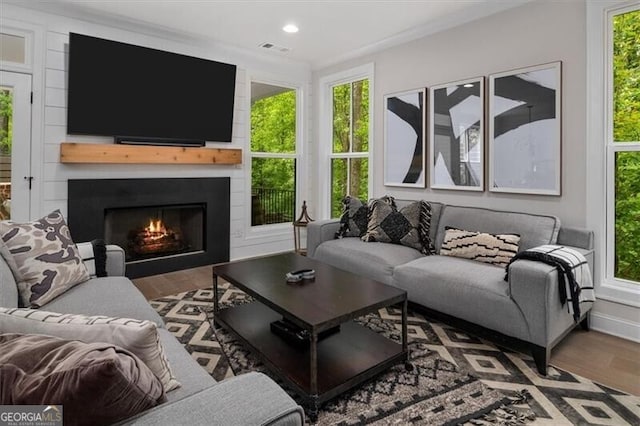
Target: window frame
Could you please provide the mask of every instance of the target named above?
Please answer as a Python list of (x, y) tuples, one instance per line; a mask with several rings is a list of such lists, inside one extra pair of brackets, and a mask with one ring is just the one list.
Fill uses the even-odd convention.
[(613, 137), (613, 17), (640, 8), (640, 1), (608, 3), (587, 2), (587, 138), (588, 142), (586, 168), (587, 172), (587, 226), (595, 231), (595, 274), (594, 279), (597, 297), (601, 299), (640, 308), (640, 285), (631, 281), (615, 277), (614, 270), (615, 240), (615, 157), (617, 152), (640, 152), (640, 142), (614, 142)]
[[(318, 211), (322, 218), (327, 219), (331, 218), (332, 159), (366, 158), (368, 162), (368, 198), (371, 198), (373, 192), (374, 150), (374, 88), (374, 66), (372, 62), (357, 67), (322, 77), (319, 82), (320, 104), (320, 117), (319, 122), (320, 138), (318, 146), (319, 160), (318, 178), (319, 190)], [(368, 79), (369, 91), (369, 109), (368, 152), (333, 153), (333, 87), (358, 81)]]
[[(302, 172), (304, 168), (302, 164), (303, 158), (303, 145), (302, 141), (303, 129), (303, 90), (302, 85), (290, 82), (284, 82), (279, 80), (248, 75), (247, 80), (246, 139), (247, 147), (245, 156), (246, 172), (246, 202), (245, 217), (246, 239), (255, 239), (275, 235), (291, 235), (292, 222), (251, 226), (252, 206), (251, 198), (252, 182), (252, 158), (272, 158), (293, 159), (295, 163), (295, 202), (294, 217), (298, 212), (298, 205), (302, 203), (302, 190), (304, 186), (304, 176)], [(252, 152), (251, 147), (251, 83), (262, 83), (294, 90), (296, 94), (296, 109), (295, 152), (291, 153)]]

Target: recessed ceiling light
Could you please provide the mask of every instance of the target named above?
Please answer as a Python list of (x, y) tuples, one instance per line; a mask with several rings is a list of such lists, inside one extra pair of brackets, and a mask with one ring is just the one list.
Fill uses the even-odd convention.
[(288, 33), (296, 33), (300, 30), (299, 29), (295, 24), (287, 24), (282, 28), (283, 30), (284, 31)]
[(474, 87), (474, 85), (470, 83), (467, 83), (466, 85), (465, 83), (463, 87), (468, 88)]

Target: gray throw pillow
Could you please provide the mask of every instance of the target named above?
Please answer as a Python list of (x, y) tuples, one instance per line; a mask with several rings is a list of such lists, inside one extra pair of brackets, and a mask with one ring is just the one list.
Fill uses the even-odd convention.
[(6, 250), (1, 250), (0, 253), (9, 253), (11, 258), (6, 260), (16, 279), (21, 300), (23, 306), (39, 307), (47, 303), (79, 283), (86, 281), (90, 278), (87, 270), (71, 237), (69, 229), (60, 211), (57, 210), (42, 218), (32, 222), (18, 223), (10, 221), (0, 221), (0, 242), (6, 246)]

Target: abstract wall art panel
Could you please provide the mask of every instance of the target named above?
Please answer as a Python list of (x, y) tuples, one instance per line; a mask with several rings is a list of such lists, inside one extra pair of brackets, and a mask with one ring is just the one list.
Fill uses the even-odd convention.
[(425, 139), (424, 135), (425, 127), (425, 111), (426, 89), (418, 89), (384, 96), (385, 131), (384, 170), (385, 168), (384, 184), (388, 186), (396, 186), (424, 188), (426, 183), (425, 172)]
[(435, 189), (443, 189), (484, 191), (484, 77), (479, 77), (431, 87), (429, 98), (429, 114), (430, 188)]
[(524, 193), (546, 195), (561, 195), (561, 62), (546, 64), (489, 75), (489, 147), (490, 153), (489, 176), (489, 190), (495, 192)]

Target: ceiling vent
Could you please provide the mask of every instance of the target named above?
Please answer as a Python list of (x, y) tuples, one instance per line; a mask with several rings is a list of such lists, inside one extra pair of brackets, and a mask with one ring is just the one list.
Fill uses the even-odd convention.
[(279, 52), (282, 53), (286, 53), (290, 51), (291, 49), (287, 47), (275, 45), (275, 44), (267, 42), (263, 43), (262, 42), (259, 46), (266, 49)]

